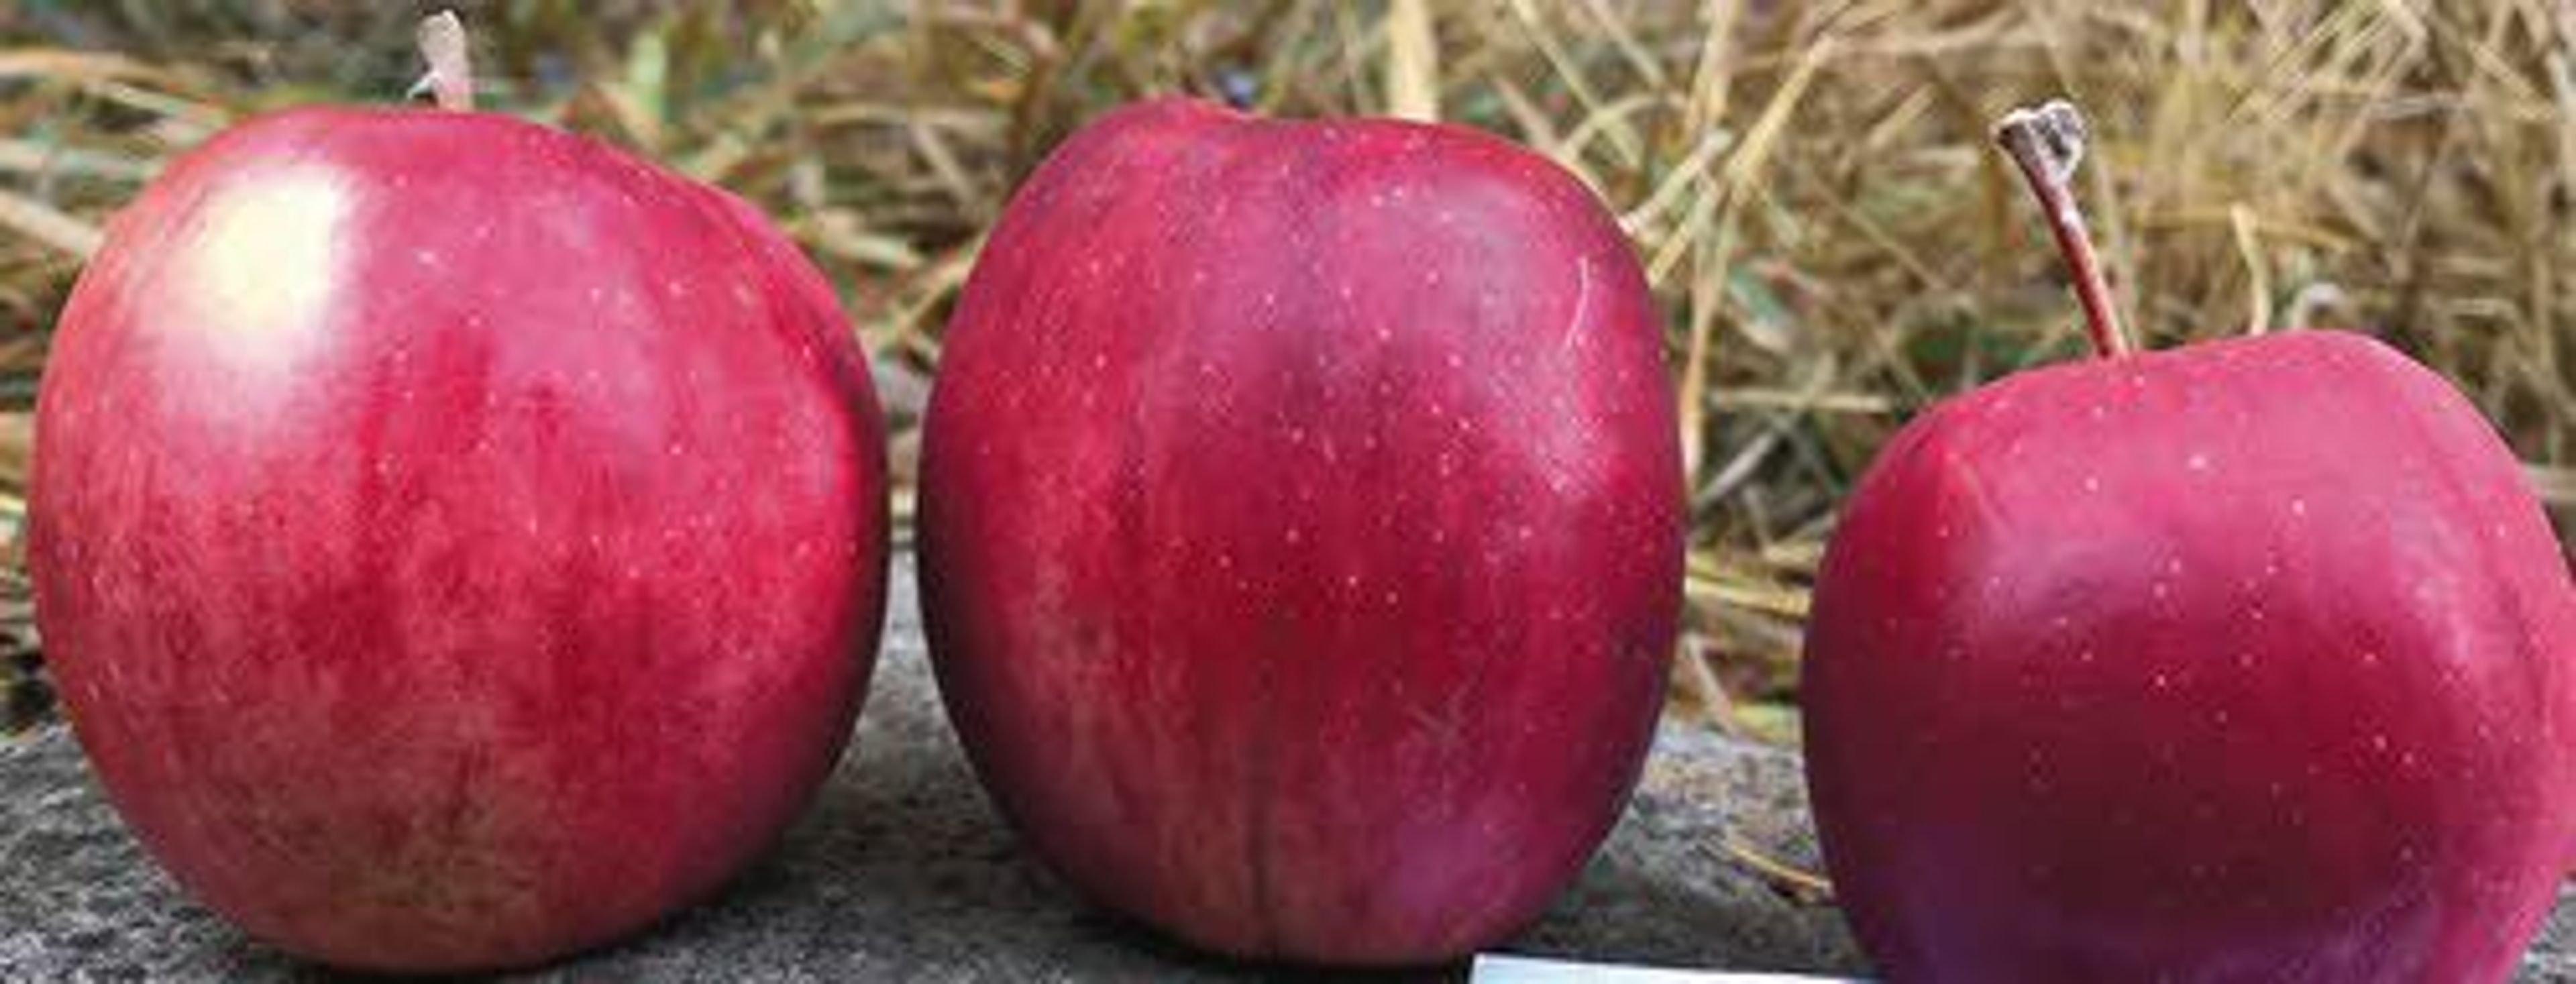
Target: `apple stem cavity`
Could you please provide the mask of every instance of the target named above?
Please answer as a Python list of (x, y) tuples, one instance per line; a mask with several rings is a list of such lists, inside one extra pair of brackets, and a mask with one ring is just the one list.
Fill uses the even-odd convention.
[(439, 109), (464, 113), (474, 109), (474, 85), (467, 34), (461, 18), (452, 10), (443, 10), (422, 20), (416, 34), (417, 45), (428, 66), (428, 72), (412, 89), (408, 97), (416, 98), (425, 93), (431, 95)]
[(1994, 139), (2017, 164), (2034, 196), (2038, 199), (2060, 251), (2069, 266), (2094, 349), (2102, 358), (2119, 358), (2135, 350), (2111, 302), (2110, 291), (2080, 209), (2072, 193), (2071, 180), (2084, 154), (2086, 130), (2081, 114), (2069, 101), (2053, 100), (2035, 108), (2018, 108), (2004, 115), (1994, 129)]

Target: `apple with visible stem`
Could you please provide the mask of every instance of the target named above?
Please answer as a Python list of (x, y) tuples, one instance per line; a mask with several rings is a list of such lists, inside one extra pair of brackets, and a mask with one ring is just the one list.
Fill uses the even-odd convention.
[(350, 967), (412, 971), (522, 966), (616, 938), (716, 889), (797, 814), (841, 752), (869, 676), (882, 609), (887, 541), (882, 431), (862, 357), (822, 276), (750, 206), (587, 140), (467, 108), (459, 26), (433, 21), (440, 110), (299, 110), (253, 119), (179, 160), (118, 217), (62, 315), (40, 399), (30, 558), (43, 637), (73, 726), (110, 798), (153, 855), (197, 898), (250, 933), (295, 953)]
[(1802, 689), (1813, 803), (1837, 893), (1869, 955), (1893, 981), (2498, 981), (2508, 976), (2549, 906), (2576, 833), (2576, 598), (2552, 533), (2514, 458), (2481, 416), (2442, 379), (2379, 343), (2350, 333), (2307, 330), (2134, 354), (2124, 340), (2066, 181), (2081, 150), (2081, 121), (2063, 103), (2009, 117), (1997, 133), (2039, 196), (2072, 270), (2101, 359), (2023, 373), (1931, 409), (1885, 447), (1848, 504), (1818, 579)]
[(1175, 99), (1127, 108), (1095, 122), (1060, 147), (1015, 196), (963, 290), (926, 416), (920, 544), (926, 627), (946, 706), (985, 785), (1034, 850), (1086, 895), (1203, 947), (1235, 955), (1337, 965), (1445, 961), (1534, 919), (1604, 837), (1633, 787), (1659, 711), (1680, 601), (1683, 531), (1677, 432), (1661, 358), (1661, 324), (1627, 240), (1582, 185), (1537, 155), (1466, 129), (1383, 121), (1275, 122)]

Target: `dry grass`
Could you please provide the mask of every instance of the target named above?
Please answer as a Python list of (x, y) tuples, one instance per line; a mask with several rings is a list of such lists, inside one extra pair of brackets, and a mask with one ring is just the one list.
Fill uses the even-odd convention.
[[(2071, 0), (1638, 1), (1609, 0), (871, 3), (529, 3), (463, 4), (500, 106), (623, 143), (760, 200), (843, 285), (860, 334), (886, 365), (898, 414), (917, 403), (947, 305), (1012, 182), (1070, 128), (1117, 102), (1158, 92), (1237, 93), (1275, 114), (1427, 112), (1520, 138), (1581, 172), (1625, 220), (1668, 307), (1676, 392), (1687, 423), (1695, 535), (1680, 709), (1761, 734), (1786, 734), (1805, 589), (1838, 501), (1879, 443), (1925, 403), (2021, 367), (2076, 355), (2082, 337), (2040, 228), (1982, 134), (2006, 106), (2064, 92), (2089, 107), (2098, 137), (2084, 190), (2130, 322), (2150, 345), (2310, 322), (2359, 327), (2386, 337), (2454, 378), (2504, 428), (2563, 511), (2576, 494), (2576, 8), (2546, 0), (2100, 4)], [(292, 102), (393, 100), (418, 71), (408, 50), (415, 8), (277, 0), (148, 5), (23, 1), (0, 19), (0, 405), (23, 408), (56, 310), (103, 215), (169, 156), (247, 113)], [(21, 490), (24, 426), (13, 451), (0, 439), (0, 489)]]

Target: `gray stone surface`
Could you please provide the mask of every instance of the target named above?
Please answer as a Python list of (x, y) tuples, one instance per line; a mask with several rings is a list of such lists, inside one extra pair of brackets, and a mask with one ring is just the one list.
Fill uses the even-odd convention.
[[(642, 938), (530, 976), (538, 980), (1175, 980), (1270, 976), (1261, 970), (1210, 961), (1081, 904), (1024, 855), (983, 798), (940, 713), (914, 618), (908, 571), (899, 570), (884, 660), (851, 756), (782, 846), (716, 900), (680, 914)], [(1862, 965), (1835, 913), (1757, 875), (1725, 847), (1732, 842), (1810, 870), (1818, 864), (1794, 754), (1667, 727), (1634, 808), (1579, 882), (1544, 921), (1504, 948), (1516, 952), (1687, 966), (1853, 973)], [(0, 745), (0, 980), (258, 980), (314, 976), (317, 972), (238, 934), (184, 898), (140, 851), (96, 792), (70, 734), (57, 725)], [(2527, 960), (2524, 981), (2576, 982), (2576, 892), (2564, 893), (2543, 945)]]

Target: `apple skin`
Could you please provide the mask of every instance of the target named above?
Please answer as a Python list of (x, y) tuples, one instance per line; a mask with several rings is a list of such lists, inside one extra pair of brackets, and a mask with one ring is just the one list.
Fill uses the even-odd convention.
[(809, 798), (841, 752), (873, 664), (888, 550), (882, 427), (862, 358), (821, 275), (746, 205), (582, 139), (492, 115), (304, 109), (248, 122), (179, 161), (116, 220), (63, 315), (40, 399), (30, 558), (48, 656), (76, 731), (111, 799), (156, 858), (195, 896), (251, 933), (295, 953), (358, 969), (422, 971), (522, 966), (614, 939), (712, 891), (768, 844)]
[(926, 625), (946, 706), (987, 789), (1037, 852), (1084, 894), (1206, 948), (1235, 956), (1331, 964), (1408, 964), (1450, 959), (1531, 921), (1599, 844), (1634, 786), (1658, 715), (1678, 613), (1683, 540), (1677, 432), (1662, 370), (1659, 322), (1627, 242), (1582, 186), (1538, 156), (1467, 130), (1380, 121), (1270, 122), (1183, 100), (1119, 110), (1075, 135), (1020, 189), (961, 297), (926, 417), (920, 543)]
[(2576, 829), (2570, 725), (2576, 723), (2576, 603), (2552, 533), (2510, 453), (2472, 407), (2439, 378), (2386, 347), (2350, 333), (2308, 331), (2023, 373), (1931, 410), (1885, 448), (1850, 503), (1818, 580), (1803, 689), (1813, 802), (1838, 895), (1877, 966), (1894, 981), (2503, 981), (2548, 908)]

